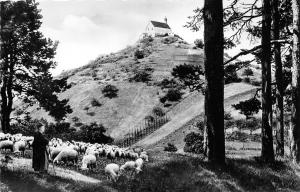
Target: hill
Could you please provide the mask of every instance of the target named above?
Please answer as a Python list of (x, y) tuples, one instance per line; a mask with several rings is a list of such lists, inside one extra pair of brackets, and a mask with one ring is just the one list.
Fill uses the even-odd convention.
[[(200, 49), (193, 49), (193, 46), (188, 44), (179, 37), (158, 37), (151, 39), (142, 39), (133, 45), (126, 48), (118, 52), (96, 58), (95, 60), (84, 66), (70, 71), (63, 72), (58, 78), (66, 77), (69, 84), (73, 86), (58, 96), (62, 99), (69, 98), (69, 103), (73, 110), (73, 113), (67, 116), (66, 121), (71, 122), (75, 116), (83, 123), (97, 122), (103, 124), (107, 129), (107, 133), (117, 139), (121, 138), (131, 129), (139, 125), (147, 115), (151, 114), (152, 110), (155, 106), (161, 106), (159, 99), (166, 93), (159, 87), (159, 83), (164, 79), (170, 79), (172, 69), (175, 65), (184, 63), (195, 64), (203, 64), (203, 51)], [(44, 118), (50, 121), (54, 121), (43, 109), (33, 106), (26, 109), (33, 118)], [(151, 80), (147, 82), (137, 82), (129, 80), (134, 76), (136, 72), (142, 70), (151, 70)], [(109, 84), (116, 86), (118, 90), (118, 96), (114, 98), (107, 98), (102, 93), (103, 87)], [(137, 59), (135, 55), (136, 50), (140, 50), (143, 54), (143, 58)], [(189, 93), (185, 93), (182, 97), (188, 97)], [(93, 105), (92, 101), (96, 101), (97, 105)], [(17, 102), (16, 108), (21, 105)], [(173, 103), (170, 107), (177, 104)], [(167, 111), (168, 107), (163, 109)]]
[[(156, 107), (162, 108), (172, 120), (166, 126), (171, 126), (167, 132), (158, 137), (162, 139), (162, 135), (166, 136), (179, 128), (189, 121), (193, 119), (203, 111), (203, 96), (199, 93), (189, 93), (188, 90), (183, 90), (183, 98), (177, 102), (169, 102), (168, 105), (164, 105), (160, 102), (160, 98), (166, 94), (166, 89), (162, 89), (160, 85), (163, 79), (172, 79), (171, 72), (174, 66), (185, 63), (203, 66), (203, 49), (197, 49), (178, 36), (165, 36), (152, 38), (146, 37), (118, 52), (100, 56), (83, 67), (64, 72), (56, 78), (67, 78), (71, 88), (60, 94), (58, 98), (65, 99), (69, 99), (69, 103), (73, 110), (73, 113), (67, 116), (66, 121), (74, 124), (74, 118), (85, 124), (93, 122), (102, 123), (107, 129), (107, 133), (116, 140), (120, 140), (133, 129), (139, 127), (144, 124), (145, 117), (152, 114), (152, 110)], [(255, 87), (248, 84), (240, 83), (226, 85), (225, 93), (232, 97), (237, 94), (243, 93), (250, 96)], [(44, 110), (32, 105), (26, 109), (34, 119), (44, 118), (50, 121), (54, 121)], [(114, 85), (118, 90), (117, 97), (111, 98), (105, 97), (101, 90), (107, 85)], [(143, 71), (148, 73), (152, 76), (149, 81), (144, 81), (133, 80), (137, 73)], [(17, 102), (16, 108), (24, 106)], [(229, 56), (225, 54), (225, 59)], [(255, 79), (258, 73), (255, 73)], [(240, 71), (238, 74), (242, 75)]]

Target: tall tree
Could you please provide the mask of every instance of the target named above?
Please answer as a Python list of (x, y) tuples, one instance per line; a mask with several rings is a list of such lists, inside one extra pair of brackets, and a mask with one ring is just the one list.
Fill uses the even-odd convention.
[(27, 0), (25, 1), (3, 1), (1, 13), (3, 18), (1, 18), (3, 29), (0, 34), (3, 42), (1, 55), (2, 63), (2, 81), (0, 91), (2, 101), (1, 104), (1, 125), (4, 132), (9, 132), (10, 126), (10, 118), (13, 108), (13, 101), (16, 96), (31, 104), (34, 103), (39, 103), (46, 111), (50, 111), (50, 115), (54, 114), (54, 117), (58, 120), (63, 119), (67, 113), (72, 112), (71, 108), (67, 104), (67, 100), (59, 101), (56, 94), (68, 88), (66, 79), (54, 80), (49, 70), (57, 65), (54, 60), (57, 44), (50, 39), (45, 38), (39, 30), (42, 16), (34, 0)]
[(290, 133), (291, 138), (291, 142), (290, 146), (292, 158), (294, 162), (300, 162), (300, 4), (299, 0), (292, 0), (293, 22), (293, 31), (292, 29), (293, 37), (292, 62), (293, 65), (292, 70), (292, 114), (290, 127), (291, 135)]
[(271, 5), (269, 0), (262, 0), (262, 38), (261, 42), (262, 48), (261, 58), (262, 74), (262, 148), (261, 155), (263, 160), (269, 163), (274, 161), (273, 137), (272, 134), (272, 108), (271, 85)]
[[(274, 44), (274, 59), (276, 71), (275, 73), (276, 85), (276, 106), (277, 104), (276, 111), (276, 154), (280, 156), (284, 156), (284, 109), (283, 100), (284, 94), (283, 81), (283, 77), (281, 51), (281, 44), (277, 42), (277, 43)], [(277, 40), (280, 39), (280, 23), (279, 4), (279, 0), (273, 0), (272, 3), (272, 17), (273, 23), (272, 32), (273, 40)]]
[(204, 3), (203, 15), (204, 21), (204, 54), (205, 76), (207, 83), (205, 93), (205, 116), (207, 136), (208, 157), (209, 161), (220, 164), (225, 164), (225, 150), (224, 127), (224, 67), (223, 62), (224, 52), (223, 48), (224, 44), (223, 25), (223, 5), (222, 0), (205, 0)]

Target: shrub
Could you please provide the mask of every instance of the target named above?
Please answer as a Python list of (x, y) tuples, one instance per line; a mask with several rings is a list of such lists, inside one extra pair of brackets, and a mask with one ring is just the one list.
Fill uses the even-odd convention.
[(110, 98), (111, 99), (118, 96), (118, 91), (119, 91), (117, 87), (113, 85), (109, 84), (105, 86), (102, 90), (102, 94), (106, 97)]
[(141, 59), (144, 58), (144, 52), (141, 50), (137, 49), (134, 53), (134, 57), (137, 59)]
[(170, 88), (174, 88), (179, 87), (179, 84), (173, 79), (170, 80), (165, 78), (165, 79), (162, 80), (158, 85), (163, 89)]
[(237, 68), (237, 66), (233, 64), (226, 66), (224, 72), (224, 76), (225, 84), (227, 84), (235, 82), (241, 82), (241, 80), (238, 76), (236, 72)]
[(181, 99), (182, 98), (182, 94), (180, 90), (178, 89), (169, 89), (165, 97), (166, 97), (167, 100), (172, 101), (177, 101)]
[(199, 39), (196, 39), (194, 42), (195, 46), (198, 48), (199, 48), (203, 49), (204, 45), (204, 44), (203, 40)]
[(229, 128), (235, 125), (235, 121), (233, 120), (226, 120), (225, 123), (225, 128)]
[(153, 42), (154, 39), (150, 36), (148, 36), (148, 35), (144, 37), (141, 41), (141, 43), (143, 43), (147, 46), (148, 46), (152, 43), (150, 42)]
[(11, 128), (10, 132), (11, 134), (15, 134), (20, 133), (27, 136), (32, 136), (36, 133), (35, 132), (40, 125), (45, 122), (45, 120), (41, 120), (35, 119), (34, 120), (30, 119), (27, 120), (23, 119), (22, 121), (21, 119), (19, 123), (15, 123), (11, 124)]
[(250, 83), (250, 78), (249, 77), (245, 77), (244, 79), (243, 77), (243, 82), (246, 83)]
[(258, 113), (261, 108), (261, 102), (256, 98), (251, 98), (251, 99), (243, 101), (240, 102), (240, 103), (232, 105), (235, 109), (240, 111), (240, 113), (246, 116), (246, 119), (248, 119), (255, 114)]
[(201, 134), (193, 132), (187, 134), (185, 138), (184, 139), (185, 143), (184, 150), (185, 152), (189, 152), (199, 154), (204, 153), (203, 140), (203, 136)]
[(74, 140), (86, 142), (95, 143), (110, 143), (114, 140), (110, 137), (105, 135), (106, 129), (102, 124), (98, 124), (95, 122), (88, 125), (83, 125), (79, 131), (73, 134)]
[(161, 96), (160, 101), (161, 103), (165, 103), (167, 100), (166, 96), (162, 97)]
[(227, 112), (225, 112), (224, 115), (224, 120), (231, 120), (232, 118), (231, 113)]
[(254, 80), (250, 82), (253, 86), (261, 86), (262, 82), (259, 80)]
[(151, 72), (153, 72), (148, 70), (150, 69), (143, 69), (139, 70), (135, 70), (134, 72), (134, 76), (129, 80), (133, 81), (132, 80), (136, 82), (146, 82), (151, 81)]
[(164, 151), (172, 152), (176, 152), (178, 150), (176, 146), (173, 144), (169, 143), (166, 145), (169, 145), (164, 147)]
[(176, 37), (169, 36), (167, 37), (166, 37), (162, 39), (162, 43), (167, 44), (171, 44), (177, 41), (179, 39)]
[(204, 128), (205, 126), (203, 121), (199, 121), (196, 123), (196, 127), (200, 130), (199, 131), (203, 133), (204, 132)]
[(246, 68), (245, 70), (244, 68), (243, 75), (246, 75), (248, 77), (249, 76), (253, 76), (253, 70), (250, 68)]
[(153, 108), (152, 113), (157, 116), (161, 117), (165, 115), (165, 113), (162, 108), (158, 107), (154, 107), (156, 108)]
[(94, 107), (100, 107), (102, 105), (97, 99), (93, 98), (91, 101), (91, 105)]

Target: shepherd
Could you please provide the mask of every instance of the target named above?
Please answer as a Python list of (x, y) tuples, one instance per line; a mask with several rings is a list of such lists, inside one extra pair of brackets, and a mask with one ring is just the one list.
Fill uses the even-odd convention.
[(34, 136), (34, 140), (32, 145), (33, 151), (32, 168), (33, 166), (34, 171), (38, 171), (40, 173), (47, 173), (49, 164), (49, 157), (47, 149), (48, 149), (48, 145), (49, 141), (44, 135), (45, 129), (45, 127), (42, 123), (38, 128), (38, 129), (35, 135)]

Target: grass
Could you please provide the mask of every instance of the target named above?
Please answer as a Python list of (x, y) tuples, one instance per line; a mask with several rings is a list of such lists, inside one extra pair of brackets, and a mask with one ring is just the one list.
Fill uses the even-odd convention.
[(169, 154), (171, 159), (167, 161), (162, 161), (149, 164), (140, 175), (130, 180), (120, 179), (116, 188), (123, 191), (207, 191), (273, 191), (300, 191), (300, 178), (295, 173), (294, 169), (290, 166), (288, 162), (277, 162), (272, 165), (265, 165), (256, 158), (248, 159), (227, 159), (226, 166), (214, 166), (200, 158), (187, 157), (174, 154)]

